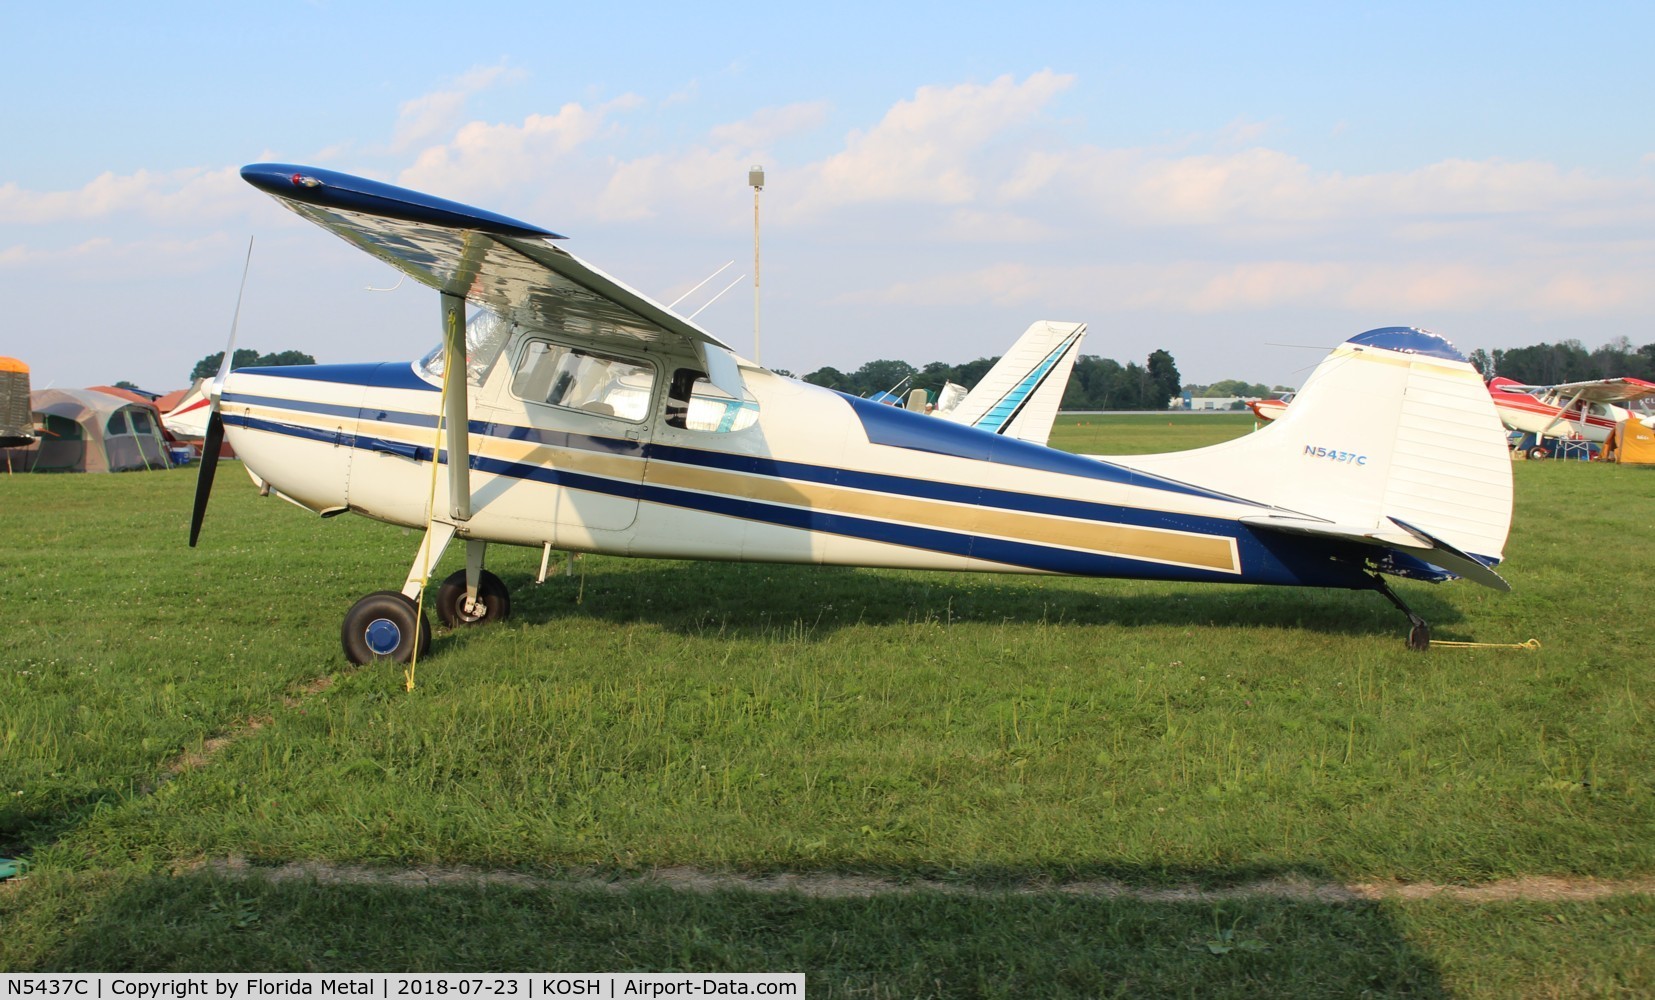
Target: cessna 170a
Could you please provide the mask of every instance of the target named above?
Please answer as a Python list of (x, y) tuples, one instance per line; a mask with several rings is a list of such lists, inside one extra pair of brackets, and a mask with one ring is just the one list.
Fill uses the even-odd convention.
[(1535, 435), (1530, 457), (1545, 458), (1552, 452), (1546, 439), (1573, 439), (1603, 444), (1614, 429), (1632, 416), (1647, 420), (1654, 419), (1647, 411), (1636, 413), (1625, 406), (1642, 400), (1655, 398), (1655, 383), (1628, 377), (1566, 383), (1544, 386), (1523, 385), (1509, 379), (1497, 377), (1489, 380), (1488, 389), (1501, 420), (1509, 429)]
[[(1401, 326), (1370, 331), (1341, 344), (1317, 369), (1271, 432), (1184, 454), (1114, 458), (1086, 457), (804, 384), (739, 357), (709, 332), (561, 249), (558, 235), (522, 222), (369, 180), (297, 165), (254, 164), (241, 176), (292, 210), (438, 291), (442, 344), (417, 362), (249, 369), (221, 373), (211, 388), (214, 404), (191, 524), (191, 545), (199, 535), (221, 435), (227, 435), (260, 488), (326, 517), (347, 511), (426, 532), (401, 590), (366, 595), (345, 616), (341, 640), (350, 661), (409, 660), (431, 640), (421, 608), (430, 568), (454, 539), (464, 540), (465, 566), (440, 584), (433, 605), (448, 626), (501, 620), (511, 611), (508, 588), (483, 566), (488, 543), (638, 556), (1096, 576), (1377, 590), (1410, 617), (1409, 646), (1428, 646), (1430, 628), (1386, 585), (1385, 574), (1437, 582), (1456, 576), (1508, 590), (1491, 567), (1501, 559), (1513, 497), (1502, 428), (1477, 373), (1444, 338)], [(466, 302), (482, 307), (468, 324)]]

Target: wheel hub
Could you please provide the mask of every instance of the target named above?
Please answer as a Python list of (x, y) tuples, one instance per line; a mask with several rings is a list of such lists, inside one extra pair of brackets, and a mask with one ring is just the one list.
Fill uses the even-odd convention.
[(368, 624), (364, 632), (364, 639), (367, 646), (376, 655), (389, 656), (398, 648), (402, 639), (401, 629), (396, 623), (384, 618), (378, 618)]

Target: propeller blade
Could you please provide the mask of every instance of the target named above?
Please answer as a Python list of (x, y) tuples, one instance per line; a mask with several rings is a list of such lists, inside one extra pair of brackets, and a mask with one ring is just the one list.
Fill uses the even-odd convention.
[(239, 315), (250, 265), (254, 239), (250, 236), (228, 342), (216, 377), (207, 387), (210, 409), (210, 414), (202, 449), (201, 463), (193, 505), (189, 541), (190, 548), (196, 547), (215, 475), (224, 435), (224, 427), (219, 410), (223, 389), (232, 366)]
[(239, 320), (239, 313), (244, 294), (247, 277), (250, 270), (250, 261), (254, 239), (250, 236), (240, 285), (228, 343), (225, 350), (218, 373), (208, 394), (216, 403), (232, 364)]
[(196, 547), (207, 504), (216, 472), (216, 468), (223, 439), (223, 422), (216, 406), (211, 413), (204, 440), (200, 467), (192, 514), (189, 542), (190, 547)]

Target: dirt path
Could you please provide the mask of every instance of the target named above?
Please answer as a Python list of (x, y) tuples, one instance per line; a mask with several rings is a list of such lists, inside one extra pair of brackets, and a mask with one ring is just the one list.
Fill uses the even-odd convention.
[(298, 861), (271, 867), (254, 866), (241, 859), (215, 860), (192, 868), (228, 877), (313, 881), (320, 884), (379, 884), (403, 887), (470, 886), (496, 885), (528, 889), (623, 892), (646, 887), (663, 887), (692, 892), (740, 891), (758, 893), (794, 893), (813, 898), (865, 898), (886, 894), (1034, 895), (1051, 894), (1106, 898), (1123, 898), (1162, 903), (1201, 903), (1250, 898), (1274, 898), (1298, 902), (1349, 903), (1394, 899), (1411, 901), (1443, 897), (1466, 902), (1535, 901), (1588, 901), (1616, 895), (1655, 895), (1655, 877), (1614, 880), (1529, 877), (1472, 885), (1385, 882), (1344, 884), (1285, 877), (1222, 888), (1135, 886), (1112, 880), (1065, 882), (1034, 880), (994, 888), (928, 880), (906, 880), (826, 873), (751, 875), (677, 867), (655, 869), (636, 876), (575, 875), (552, 877), (513, 872), (438, 866), (392, 869)]

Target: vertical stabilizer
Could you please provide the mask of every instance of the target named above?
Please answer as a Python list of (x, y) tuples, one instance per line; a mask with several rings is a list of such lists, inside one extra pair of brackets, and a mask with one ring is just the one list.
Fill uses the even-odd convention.
[(956, 407), (941, 415), (946, 419), (1043, 445), (1048, 439), (1086, 329), (1085, 324), (1037, 321), (1024, 333)]
[(1316, 369), (1281, 417), (1245, 438), (1190, 452), (1109, 460), (1172, 478), (1190, 480), (1277, 509), (1246, 522), (1262, 527), (1357, 537), (1410, 554), (1432, 543), (1445, 554), (1437, 566), (1452, 562), (1446, 553), (1456, 549), (1487, 565), (1501, 559), (1512, 513), (1512, 477), (1504, 430), (1478, 373), (1447, 340), (1418, 328), (1391, 327), (1369, 331), (1341, 344)]

